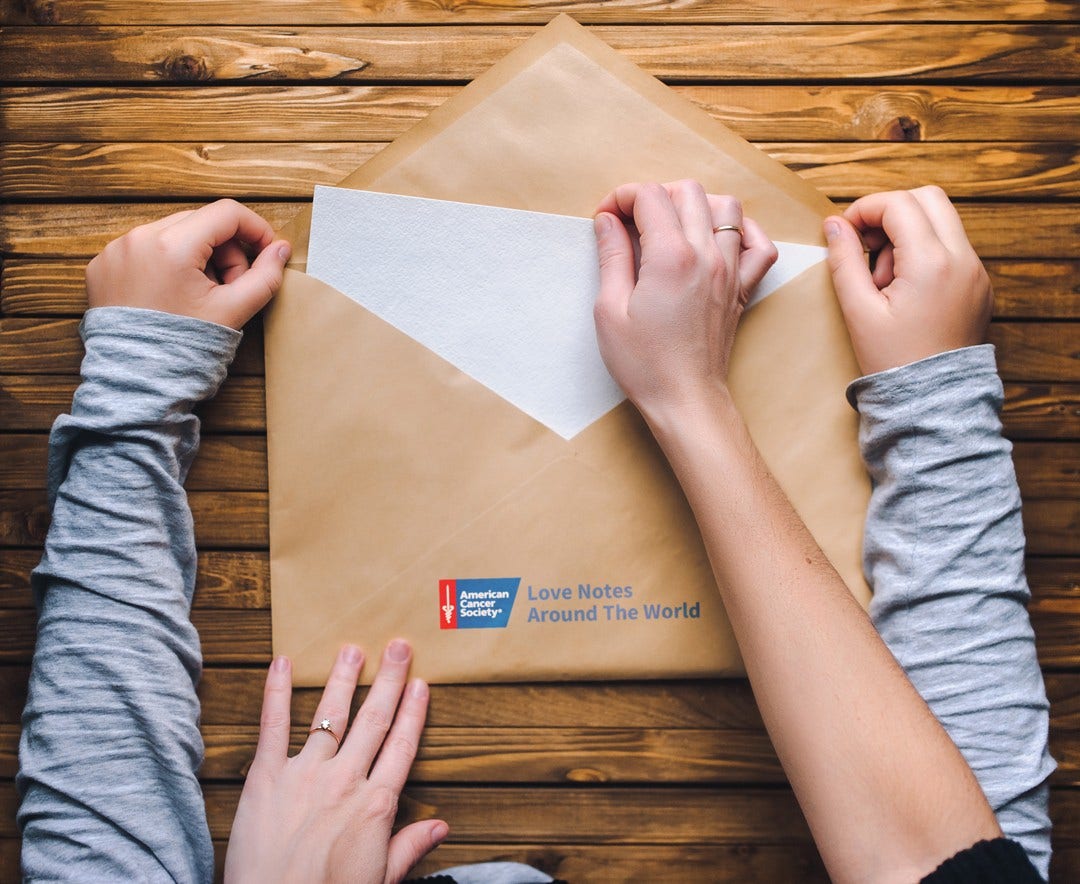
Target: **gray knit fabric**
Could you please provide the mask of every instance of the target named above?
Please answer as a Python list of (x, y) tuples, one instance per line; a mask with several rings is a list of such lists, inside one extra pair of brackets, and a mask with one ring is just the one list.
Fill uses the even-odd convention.
[[(43, 560), (32, 576), (40, 623), (20, 746), (19, 791), (25, 877), (37, 881), (211, 881), (213, 856), (197, 774), (202, 755), (195, 687), (202, 666), (198, 638), (188, 618), (195, 573), (193, 527), (182, 484), (197, 447), (199, 425), (190, 408), (217, 391), (241, 336), (230, 328), (133, 307), (89, 310), (81, 328), (87, 352), (71, 413), (57, 419), (49, 443), (49, 492), (54, 514)], [(1009, 452), (996, 416), (1002, 395), (990, 348), (971, 348), (857, 381), (850, 390), (861, 411), (864, 454), (876, 484), (866, 534), (866, 570), (877, 592), (871, 613), (887, 642), (975, 769), (1008, 834), (1021, 841), (1045, 876), (1049, 853), (1045, 779), (1054, 766), (1046, 749), (1047, 707), (1027, 616), (1019, 503)]]
[(182, 484), (198, 445), (199, 424), (191, 405), (214, 394), (242, 336), (232, 329), (183, 317), (130, 308), (100, 308), (87, 312), (80, 328), (87, 350), (71, 413), (56, 419), (50, 439), (48, 486), (53, 509), (44, 558), (31, 578), (40, 619), (20, 746), (18, 821), (24, 836), (22, 854), (24, 874), (30, 880), (131, 881), (210, 881), (213, 876), (213, 855), (197, 773), (203, 751), (195, 686), (201, 671), (200, 641), (189, 617), (196, 562), (191, 516)]
[(864, 540), (864, 568), (874, 593), (870, 612), (880, 634), (972, 767), (1006, 835), (1020, 842), (1044, 878), (1048, 876), (1050, 845), (1047, 778), (1055, 766), (1048, 749), (1048, 705), (1026, 605), (1030, 596), (1025, 575), (1021, 501), (1011, 457), (1011, 444), (1003, 438), (998, 413), (1004, 399), (991, 345), (981, 345), (941, 354), (906, 366), (859, 379), (848, 390), (859, 411), (861, 450), (874, 484)]

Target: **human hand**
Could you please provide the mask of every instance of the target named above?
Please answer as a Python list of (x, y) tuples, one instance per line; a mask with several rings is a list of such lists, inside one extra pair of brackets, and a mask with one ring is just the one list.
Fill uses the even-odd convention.
[[(180, 212), (136, 228), (108, 244), (87, 266), (86, 279), (89, 307), (116, 306), (139, 307), (198, 318), (239, 329), (268, 302), (281, 283), (284, 266), (292, 250), (285, 240), (274, 240), (271, 225), (250, 209), (227, 198), (195, 210)], [(249, 265), (245, 246), (259, 253)]]
[[(599, 205), (596, 223), (600, 268), (600, 289), (594, 311), (600, 350), (609, 372), (649, 421), (662, 410), (693, 402), (726, 384), (728, 363), (736, 327), (750, 293), (776, 260), (777, 250), (757, 223), (743, 216), (740, 202), (732, 197), (708, 195), (696, 181), (680, 181), (669, 185), (631, 184), (618, 188)], [(632, 221), (640, 238), (640, 265), (636, 268), (634, 241), (625, 223)], [(712, 228), (727, 225), (743, 228), (743, 235), (729, 229), (714, 233)]]
[[(924, 187), (913, 190), (873, 194), (857, 200), (841, 215), (825, 219), (830, 270), (860, 368), (866, 374), (900, 366), (943, 352), (984, 342), (994, 298), (989, 277), (966, 236), (960, 217), (944, 192), (939, 187)], [(862, 242), (878, 255), (872, 273), (866, 263)]]
[[(333, 667), (313, 721), (314, 730), (297, 756), (288, 757), (290, 728), (291, 668), (288, 658), (278, 657), (271, 666), (266, 682), (258, 745), (240, 800), (229, 841), (225, 866), (225, 881), (298, 881), (401, 882), (410, 869), (445, 838), (449, 827), (440, 819), (412, 823), (390, 837), (399, 797), (414, 758), (425, 719), (429, 694), (425, 682), (415, 679), (405, 687), (412, 651), (406, 643), (397, 639), (388, 646), (373, 684), (346, 735), (350, 704), (363, 662), (362, 651), (351, 645), (343, 647)], [(329, 720), (333, 735), (317, 728), (322, 720)]]

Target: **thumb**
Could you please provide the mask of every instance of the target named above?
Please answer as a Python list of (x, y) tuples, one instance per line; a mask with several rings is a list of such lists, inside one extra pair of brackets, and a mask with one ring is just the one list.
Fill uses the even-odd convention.
[(286, 240), (276, 240), (262, 250), (251, 264), (250, 268), (235, 280), (221, 287), (220, 294), (227, 298), (235, 313), (245, 315), (245, 321), (267, 304), (282, 283), (284, 267), (291, 254), (291, 246)]
[(873, 280), (858, 233), (848, 220), (839, 216), (830, 216), (824, 221), (825, 232), (828, 245), (828, 264), (839, 304), (849, 328), (859, 324), (859, 319), (880, 303), (881, 295)]
[(391, 838), (388, 845), (387, 865), (385, 880), (388, 884), (397, 884), (405, 879), (409, 873), (425, 856), (442, 842), (450, 831), (448, 826), (443, 820), (425, 820), (408, 825)]
[(629, 233), (623, 223), (613, 213), (601, 212), (594, 220), (599, 262), (600, 288), (597, 298), (596, 307), (598, 313), (610, 313), (616, 315), (626, 312), (628, 302), (635, 285), (634, 253)]

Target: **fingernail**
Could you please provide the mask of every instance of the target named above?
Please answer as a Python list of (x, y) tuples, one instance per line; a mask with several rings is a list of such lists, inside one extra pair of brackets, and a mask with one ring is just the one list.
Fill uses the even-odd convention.
[(828, 220), (825, 224), (825, 234), (827, 241), (832, 242), (840, 233), (840, 226), (836, 221)]
[(288, 243), (283, 243), (278, 249), (278, 257), (283, 261), (288, 261), (291, 256), (291, 245)]
[(410, 692), (413, 697), (417, 699), (421, 699), (427, 696), (429, 690), (427, 684), (421, 679), (414, 679), (410, 687)]
[(611, 216), (606, 213), (602, 213), (594, 218), (594, 225), (595, 231), (598, 236), (604, 236), (611, 228), (612, 221)]
[(411, 649), (407, 642), (398, 639), (391, 642), (387, 649), (387, 656), (390, 661), (399, 663), (408, 661)]
[(290, 663), (289, 658), (283, 655), (279, 655), (273, 660), (272, 665), (273, 670), (280, 673), (288, 670)]
[(449, 826), (443, 821), (437, 821), (432, 827), (430, 831), (432, 842), (437, 844), (447, 837), (449, 833)]
[(362, 657), (362, 652), (359, 647), (350, 644), (343, 647), (341, 653), (341, 658), (343, 662), (352, 665), (359, 663)]

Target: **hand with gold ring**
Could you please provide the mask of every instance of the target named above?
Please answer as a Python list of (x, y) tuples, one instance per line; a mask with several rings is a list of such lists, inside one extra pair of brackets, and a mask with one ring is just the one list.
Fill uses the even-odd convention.
[(741, 202), (730, 196), (709, 195), (697, 181), (680, 181), (669, 184), (627, 184), (615, 190), (601, 202), (595, 219), (600, 267), (600, 289), (594, 310), (599, 348), (610, 373), (651, 424), (670, 408), (695, 407), (726, 389), (727, 367), (737, 325), (750, 293), (776, 260), (776, 248), (758, 224), (743, 216)]
[(361, 649), (348, 645), (342, 648), (333, 666), (301, 752), (289, 758), (291, 681), (291, 667), (287, 657), (274, 660), (267, 677), (258, 745), (234, 820), (225, 863), (225, 881), (348, 880), (352, 882), (400, 882), (419, 861), (445, 838), (449, 828), (441, 819), (411, 823), (390, 837), (399, 798), (415, 756), (426, 716), (429, 689), (421, 679), (407, 680), (412, 651), (407, 643), (397, 639), (387, 647), (373, 683), (352, 724), (348, 724), (351, 704), (363, 663)]

